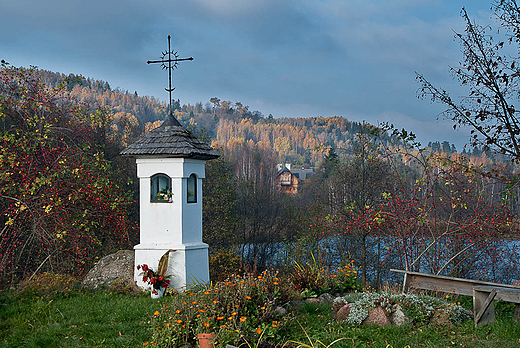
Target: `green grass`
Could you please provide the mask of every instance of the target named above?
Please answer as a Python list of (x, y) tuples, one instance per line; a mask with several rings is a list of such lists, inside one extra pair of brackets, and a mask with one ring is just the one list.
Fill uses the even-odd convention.
[(157, 302), (150, 299), (149, 295), (138, 296), (115, 294), (104, 292), (89, 293), (74, 291), (69, 294), (46, 298), (31, 296), (21, 297), (4, 293), (0, 295), (0, 347), (133, 347), (142, 346), (144, 342), (149, 340), (151, 333), (148, 322), (151, 315), (158, 306)]
[[(140, 296), (115, 294), (107, 292), (93, 292), (73, 291), (69, 294), (45, 298), (26, 295), (21, 297), (12, 293), (0, 293), (0, 347), (142, 347), (145, 342), (150, 340), (151, 332), (149, 321), (154, 311), (160, 307), (158, 301), (150, 299), (148, 294)], [(365, 327), (349, 327), (345, 324), (333, 322), (331, 307), (308, 304), (289, 315), (289, 322), (280, 333), (280, 341), (286, 342), (290, 340), (307, 344), (312, 347), (323, 347), (318, 341), (327, 345), (339, 338), (346, 338), (336, 343), (331, 347), (381, 347), (385, 348), (424, 347), (520, 347), (520, 325), (511, 321), (512, 305), (497, 303), (496, 308), (497, 320), (495, 324), (482, 327), (475, 330), (471, 321), (457, 326), (445, 327), (424, 326), (420, 327), (391, 327), (387, 328)], [(162, 300), (167, 302), (168, 298)]]
[[(514, 323), (511, 319), (511, 313), (509, 304), (497, 305), (497, 320), (495, 324), (479, 328), (475, 330), (473, 321), (469, 321), (462, 324), (449, 327), (426, 326), (418, 327), (413, 326), (380, 328), (376, 327), (349, 327), (342, 323), (337, 323), (331, 320), (332, 312), (329, 306), (312, 305), (308, 304), (295, 314), (296, 321), (289, 324), (285, 329), (285, 334), (289, 335), (292, 340), (310, 345), (310, 340), (313, 347), (324, 347), (315, 343), (319, 340), (326, 346), (335, 340), (341, 338), (347, 338), (336, 343), (331, 347), (381, 347), (385, 348), (426, 347), (520, 347), (520, 324)], [(302, 331), (303, 326), (309, 337)]]

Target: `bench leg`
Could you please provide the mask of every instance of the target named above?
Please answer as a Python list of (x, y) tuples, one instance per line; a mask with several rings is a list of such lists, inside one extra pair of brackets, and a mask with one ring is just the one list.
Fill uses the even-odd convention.
[(513, 316), (513, 321), (515, 322), (519, 322), (520, 318), (520, 304), (518, 303), (516, 303), (515, 306), (515, 308)]
[(406, 293), (408, 291), (409, 285), (409, 277), (407, 273), (405, 273), (404, 276), (402, 291), (404, 293)]
[(496, 289), (493, 289), (489, 294), (489, 296), (487, 292), (478, 291), (474, 289), (473, 294), (474, 317), (475, 327), (478, 327), (495, 321), (495, 316), (494, 305), (493, 301), (496, 295)]

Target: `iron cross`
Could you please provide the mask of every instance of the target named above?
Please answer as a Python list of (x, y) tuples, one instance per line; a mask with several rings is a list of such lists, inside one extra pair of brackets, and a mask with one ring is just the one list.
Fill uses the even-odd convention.
[(177, 51), (172, 51), (170, 47), (170, 41), (171, 37), (168, 34), (168, 50), (162, 53), (161, 60), (150, 61), (152, 60), (147, 61), (147, 64), (160, 63), (163, 69), (168, 70), (169, 76), (169, 87), (164, 89), (169, 93), (170, 115), (173, 114), (172, 105), (172, 100), (171, 93), (176, 88), (172, 88), (171, 79), (171, 71), (177, 68), (178, 62), (183, 61), (189, 61), (193, 60), (193, 57), (185, 58), (179, 58)]

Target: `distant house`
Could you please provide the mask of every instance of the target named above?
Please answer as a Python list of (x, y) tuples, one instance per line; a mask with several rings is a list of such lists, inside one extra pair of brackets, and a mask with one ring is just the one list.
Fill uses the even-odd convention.
[(277, 175), (277, 185), (280, 189), (282, 191), (286, 193), (294, 194), (298, 193), (298, 187), (301, 181), (310, 178), (314, 173), (313, 169), (291, 169), (291, 165), (287, 162), (285, 165), (279, 164), (277, 167), (278, 170)]

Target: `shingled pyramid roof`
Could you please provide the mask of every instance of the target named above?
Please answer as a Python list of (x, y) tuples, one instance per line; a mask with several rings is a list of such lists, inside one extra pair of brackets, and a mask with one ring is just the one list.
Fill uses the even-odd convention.
[(130, 145), (121, 152), (122, 155), (136, 157), (151, 157), (188, 158), (206, 160), (218, 158), (220, 156), (218, 152), (202, 141), (197, 138), (181, 125), (173, 115), (170, 115), (166, 121), (159, 127), (143, 135), (134, 143)]

